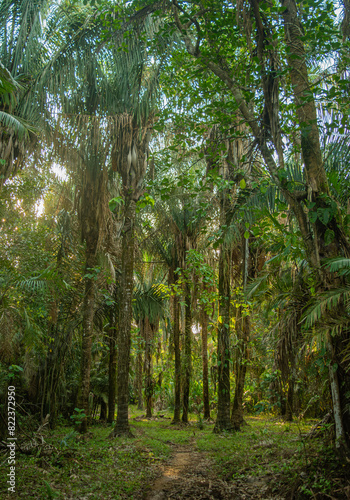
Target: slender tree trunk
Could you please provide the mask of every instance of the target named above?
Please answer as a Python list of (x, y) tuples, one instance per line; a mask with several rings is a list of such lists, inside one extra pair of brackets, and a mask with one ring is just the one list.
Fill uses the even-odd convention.
[(243, 400), (245, 379), (247, 368), (248, 341), (250, 330), (250, 320), (248, 316), (244, 317), (242, 315), (242, 309), (241, 305), (238, 309), (238, 316), (236, 320), (236, 329), (238, 340), (237, 353), (235, 367), (236, 376), (235, 383), (235, 391), (231, 421), (233, 427), (236, 431), (240, 430), (241, 426), (244, 422), (243, 411)]
[(143, 370), (142, 355), (144, 337), (143, 326), (143, 322), (144, 321), (140, 320), (139, 325), (140, 328), (138, 340), (138, 349), (136, 361), (136, 389), (138, 401), (138, 410), (143, 410), (144, 406), (143, 404), (142, 383)]
[[(248, 355), (248, 343), (250, 336), (250, 320), (249, 316), (243, 314), (243, 309), (240, 305), (237, 310), (236, 327), (236, 331), (238, 342), (236, 353), (236, 376), (235, 393), (231, 418), (232, 425), (234, 430), (238, 431), (244, 422), (243, 413), (243, 401), (245, 378), (247, 369)], [(243, 290), (245, 294), (248, 278), (252, 273), (252, 269), (248, 239), (243, 238), (242, 243), (243, 253), (242, 274)]]
[[(93, 333), (94, 304), (95, 302), (95, 277), (85, 277), (85, 286), (83, 306), (82, 339), (81, 381), (81, 385), (80, 394), (78, 400), (78, 407), (83, 410), (86, 416), (82, 421), (79, 428), (80, 432), (84, 433), (87, 431), (89, 411), (90, 374), (91, 370), (91, 352)], [(96, 266), (96, 259), (94, 255), (87, 252), (86, 269), (86, 273), (87, 275), (91, 274), (91, 270)]]
[(144, 321), (145, 348), (145, 362), (144, 366), (145, 378), (145, 388), (146, 410), (146, 418), (152, 418), (152, 401), (153, 391), (152, 368), (152, 336), (153, 330), (148, 317), (145, 317), (143, 321)]
[(129, 378), (131, 335), (132, 309), (133, 281), (134, 261), (134, 225), (136, 204), (134, 200), (127, 197), (125, 203), (125, 221), (122, 233), (122, 268), (120, 302), (118, 344), (117, 394), (117, 416), (116, 425), (112, 433), (113, 436), (122, 435), (130, 435), (128, 416), (129, 392)]
[(230, 330), (229, 326), (230, 320), (230, 268), (231, 254), (230, 247), (224, 243), (221, 246), (219, 262), (219, 315), (221, 318), (218, 328), (218, 341), (217, 352), (218, 374), (218, 412), (214, 432), (219, 432), (223, 430), (231, 430), (232, 428), (230, 417), (230, 339), (229, 341)]
[(340, 391), (339, 384), (338, 372), (338, 368), (334, 360), (334, 351), (332, 346), (330, 342), (329, 348), (331, 355), (331, 362), (329, 365), (329, 375), (333, 407), (333, 413), (335, 426), (336, 442), (336, 448), (341, 451), (348, 451), (348, 448), (346, 440), (346, 436), (343, 419), (342, 412), (342, 404)]
[(107, 404), (101, 396), (100, 403), (100, 415), (99, 420), (105, 421), (107, 417), (107, 410), (108, 406)]
[(175, 395), (173, 423), (175, 424), (180, 422), (181, 402), (181, 364), (180, 341), (180, 329), (179, 306), (179, 297), (176, 295), (174, 295), (173, 308), (174, 312), (173, 331), (174, 346), (175, 364), (175, 372), (174, 376), (175, 380)]
[(191, 296), (191, 291), (186, 277), (185, 288), (185, 329), (184, 352), (184, 356), (183, 360), (184, 364), (183, 397), (183, 407), (182, 420), (184, 423), (188, 423), (189, 402), (190, 388), (191, 377), (192, 369), (191, 351), (192, 323)]
[(290, 374), (288, 382), (288, 386), (286, 402), (286, 408), (285, 419), (288, 423), (293, 421), (293, 411), (294, 393), (295, 377), (294, 372), (293, 370)]
[[(109, 379), (108, 390), (108, 423), (112, 423), (114, 421), (115, 413), (116, 387), (117, 360), (117, 351), (116, 347), (117, 341), (117, 334), (118, 322), (116, 319), (114, 326), (112, 323), (109, 328), (109, 370), (108, 375)], [(109, 321), (113, 322), (113, 316), (112, 314)]]
[(210, 405), (209, 394), (208, 371), (208, 354), (207, 350), (208, 336), (208, 315), (203, 305), (201, 313), (202, 339), (202, 357), (203, 373), (202, 377), (203, 381), (203, 399), (204, 415), (204, 419), (210, 420)]

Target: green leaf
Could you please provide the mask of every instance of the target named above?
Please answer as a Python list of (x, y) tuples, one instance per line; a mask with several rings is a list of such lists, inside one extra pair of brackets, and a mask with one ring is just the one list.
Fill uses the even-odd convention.
[(109, 202), (109, 207), (112, 212), (116, 209), (118, 205), (125, 204), (125, 202), (123, 198), (121, 197), (113, 197)]
[(241, 179), (240, 183), (240, 187), (241, 189), (245, 189), (246, 187), (246, 181), (243, 179)]
[(245, 231), (244, 236), (245, 239), (249, 239), (250, 235), (249, 231)]
[(332, 230), (328, 228), (325, 233), (324, 240), (325, 240), (325, 244), (328, 245), (333, 241), (335, 235), (333, 230)]

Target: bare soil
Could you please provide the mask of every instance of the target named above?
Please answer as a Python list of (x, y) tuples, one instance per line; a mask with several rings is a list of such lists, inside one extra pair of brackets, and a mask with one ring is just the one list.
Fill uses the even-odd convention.
[(214, 471), (214, 465), (207, 453), (202, 453), (194, 450), (189, 447), (175, 447), (171, 458), (166, 465), (160, 466), (160, 475), (153, 485), (151, 490), (146, 498), (148, 500), (191, 499), (211, 500), (215, 499), (222, 500), (242, 500), (256, 499), (265, 500), (284, 500), (284, 497), (278, 497), (269, 495), (269, 483), (271, 478), (267, 476), (263, 477), (245, 477), (244, 479), (229, 482), (218, 478)]

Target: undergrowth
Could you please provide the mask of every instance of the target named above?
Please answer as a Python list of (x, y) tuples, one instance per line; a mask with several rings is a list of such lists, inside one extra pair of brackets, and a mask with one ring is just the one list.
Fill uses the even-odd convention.
[[(146, 420), (132, 407), (131, 427), (134, 438), (123, 438), (107, 439), (111, 429), (108, 425), (95, 422), (86, 436), (80, 436), (69, 426), (62, 426), (53, 431), (46, 431), (44, 438), (48, 448), (33, 449), (29, 454), (16, 452), (16, 492), (8, 498), (45, 499), (91, 499), (116, 500), (128, 498), (144, 499), (159, 471), (158, 465), (168, 460), (175, 449), (186, 448), (206, 453), (211, 460), (217, 476), (227, 481), (239, 482), (247, 479), (262, 478), (269, 487), (270, 498), (346, 498), (346, 491), (350, 492), (349, 473), (349, 464), (338, 459), (324, 438), (312, 439), (306, 437), (313, 422), (285, 423), (276, 418), (251, 416), (246, 419), (246, 424), (239, 433), (213, 434), (213, 423), (202, 422), (199, 426), (197, 416), (193, 415), (190, 425), (173, 427), (169, 414), (165, 413), (158, 419)], [(0, 482), (0, 498), (6, 498), (8, 465), (6, 459), (6, 449), (1, 454)]]

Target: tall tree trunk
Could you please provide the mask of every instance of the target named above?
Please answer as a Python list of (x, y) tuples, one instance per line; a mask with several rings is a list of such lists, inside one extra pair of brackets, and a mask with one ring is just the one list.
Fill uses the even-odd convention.
[(91, 274), (91, 270), (96, 266), (96, 259), (95, 255), (87, 251), (85, 278), (85, 287), (83, 304), (82, 341), (81, 379), (81, 385), (80, 394), (78, 400), (78, 407), (83, 410), (86, 416), (82, 421), (79, 428), (80, 432), (84, 433), (87, 431), (89, 411), (90, 374), (91, 370), (91, 352), (93, 333), (94, 304), (95, 302), (95, 277), (86, 277)]
[(323, 165), (323, 161), (320, 144), (315, 102), (313, 98), (310, 98), (310, 85), (306, 63), (306, 57), (303, 40), (304, 36), (303, 29), (299, 20), (295, 0), (280, 0), (284, 8), (283, 15), (287, 46), (291, 49), (287, 53), (287, 58), (290, 71), (289, 71), (291, 79), (298, 118), (301, 129), (301, 147), (304, 161), (306, 168), (307, 182), (314, 193), (328, 193), (328, 183), (325, 171)]
[(219, 432), (223, 430), (231, 430), (232, 428), (230, 417), (230, 341), (229, 337), (230, 333), (230, 272), (231, 252), (228, 244), (222, 242), (220, 251), (219, 266), (219, 314), (221, 321), (218, 326), (217, 365), (218, 363), (218, 412), (214, 432)]
[(333, 407), (333, 413), (335, 426), (336, 442), (336, 448), (341, 452), (345, 451), (346, 452), (348, 448), (347, 444), (346, 435), (342, 412), (343, 412), (342, 404), (342, 400), (339, 381), (339, 374), (337, 365), (334, 354), (334, 349), (332, 345), (332, 340), (330, 339), (328, 348), (330, 352), (331, 361), (329, 365), (329, 375)]
[(143, 321), (140, 319), (139, 326), (140, 329), (138, 339), (138, 348), (136, 360), (136, 389), (138, 401), (138, 410), (143, 410), (144, 406), (143, 404), (142, 383), (143, 369), (142, 356), (144, 336), (143, 327)]
[(153, 390), (152, 367), (152, 353), (153, 329), (151, 325), (148, 317), (146, 316), (143, 321), (144, 323), (145, 347), (145, 362), (144, 366), (145, 380), (145, 388), (146, 410), (146, 418), (152, 418), (152, 404)]
[(121, 265), (122, 271), (121, 279), (120, 296), (119, 330), (118, 335), (118, 358), (117, 381), (117, 414), (116, 425), (112, 433), (113, 436), (122, 435), (130, 435), (128, 416), (129, 392), (129, 378), (131, 335), (132, 309), (133, 281), (134, 261), (134, 227), (136, 204), (134, 200), (127, 197), (125, 203), (125, 221), (122, 233), (122, 261)]
[(174, 345), (175, 367), (175, 372), (174, 376), (175, 380), (175, 390), (174, 413), (172, 423), (175, 424), (180, 422), (181, 402), (181, 363), (180, 340), (180, 327), (179, 304), (179, 297), (175, 293), (173, 304), (174, 317), (173, 322), (173, 335)]
[(202, 336), (202, 360), (203, 372), (202, 376), (203, 384), (203, 399), (204, 415), (204, 419), (210, 419), (210, 407), (209, 394), (208, 371), (208, 354), (207, 350), (208, 336), (208, 315), (206, 311), (204, 306), (202, 306), (201, 316)]
[(183, 359), (184, 367), (183, 394), (183, 407), (182, 420), (184, 423), (188, 423), (189, 402), (190, 388), (191, 377), (192, 369), (191, 351), (192, 323), (191, 296), (190, 286), (188, 282), (188, 278), (186, 278), (185, 285), (185, 324), (184, 355)]
[[(109, 338), (109, 364), (108, 379), (109, 377), (108, 386), (108, 423), (112, 423), (114, 421), (115, 413), (116, 387), (117, 360), (117, 338), (118, 322), (117, 318), (114, 318), (114, 314), (110, 315)], [(118, 313), (116, 316), (118, 317)]]
[(243, 318), (241, 305), (238, 309), (238, 314), (236, 320), (236, 329), (238, 340), (235, 368), (235, 392), (233, 404), (233, 408), (231, 418), (232, 425), (235, 431), (240, 430), (241, 426), (244, 422), (243, 413), (243, 401), (245, 378), (247, 369), (248, 347), (248, 342), (250, 330), (250, 318), (247, 316)]
[(107, 416), (107, 408), (108, 408), (107, 404), (101, 396), (100, 401), (100, 415), (99, 420), (105, 421)]
[[(235, 367), (236, 377), (235, 392), (231, 420), (234, 430), (240, 430), (241, 425), (244, 423), (243, 412), (243, 401), (245, 378), (247, 369), (248, 355), (248, 343), (250, 336), (250, 320), (249, 316), (243, 314), (243, 309), (240, 305), (237, 310), (236, 327), (236, 333), (238, 342), (236, 350), (236, 360)], [(243, 290), (245, 294), (248, 278), (252, 273), (252, 269), (248, 239), (243, 238), (242, 243), (243, 252), (242, 275)]]
[[(310, 94), (310, 85), (303, 41), (303, 31), (298, 15), (297, 6), (295, 0), (280, 0), (284, 8), (282, 12), (286, 37), (286, 43), (289, 49), (288, 56), (288, 62), (290, 69), (290, 74), (298, 118), (301, 129), (301, 146), (308, 187), (312, 199), (315, 203), (315, 210), (323, 209), (327, 206), (324, 195), (329, 195), (328, 183), (324, 167), (320, 144), (315, 101)], [(323, 288), (328, 289), (336, 285), (337, 277), (331, 276), (325, 268), (320, 268), (320, 258), (331, 258), (340, 255), (342, 250), (348, 255), (350, 251), (348, 242), (341, 227), (334, 216), (326, 226), (318, 217), (314, 226), (313, 239), (309, 237), (308, 241), (304, 241), (306, 248), (312, 243), (312, 249), (308, 256), (313, 267), (320, 272)], [(330, 370), (330, 381), (332, 389), (332, 399), (335, 419), (339, 415), (335, 426), (337, 447), (348, 453), (350, 445), (350, 437), (349, 432), (345, 432), (345, 420), (349, 420), (349, 396), (338, 399), (336, 387), (336, 378), (338, 378), (338, 388), (350, 385), (350, 377), (347, 369), (339, 370), (339, 366), (334, 375)], [(349, 339), (346, 331), (345, 335), (346, 339), (339, 335), (332, 339), (332, 350), (338, 351), (343, 341)], [(325, 236), (328, 225), (335, 233), (335, 237), (332, 243), (326, 245)]]
[(290, 374), (288, 382), (287, 396), (286, 401), (286, 408), (285, 419), (288, 423), (293, 421), (293, 412), (294, 392), (295, 378), (294, 369)]

